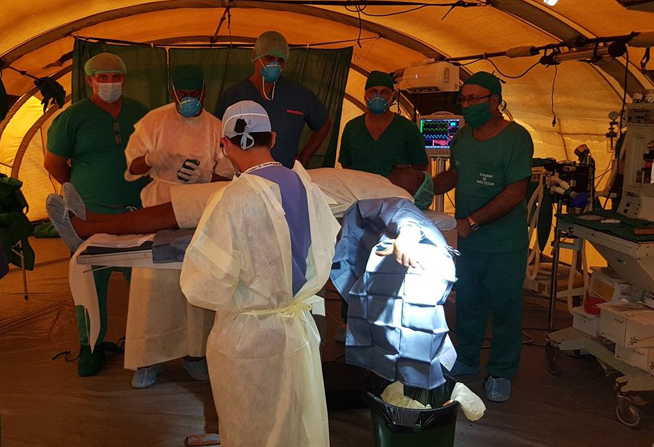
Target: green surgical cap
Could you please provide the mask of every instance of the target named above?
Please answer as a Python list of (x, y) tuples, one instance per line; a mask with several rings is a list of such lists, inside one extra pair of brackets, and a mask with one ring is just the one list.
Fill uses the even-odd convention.
[(118, 56), (112, 53), (104, 52), (105, 53), (100, 53), (87, 60), (84, 66), (84, 70), (87, 76), (93, 76), (99, 73), (119, 73), (126, 74), (127, 70), (123, 60)]
[(464, 82), (464, 85), (468, 84), (477, 85), (489, 90), (491, 94), (502, 96), (502, 88), (500, 79), (494, 75), (488, 72), (481, 71), (474, 74)]
[(180, 90), (199, 90), (203, 89), (204, 81), (203, 71), (198, 65), (181, 65), (176, 67), (175, 67), (172, 80), (174, 88)]
[(366, 82), (365, 87), (366, 90), (370, 88), (375, 87), (381, 86), (391, 88), (389, 89), (394, 89), (394, 84), (392, 76), (388, 73), (383, 72), (379, 71), (372, 71), (369, 75)]
[(254, 49), (255, 59), (256, 59), (266, 56), (273, 56), (287, 61), (289, 56), (289, 49), (287, 41), (283, 35), (275, 31), (268, 31), (263, 33), (257, 38)]

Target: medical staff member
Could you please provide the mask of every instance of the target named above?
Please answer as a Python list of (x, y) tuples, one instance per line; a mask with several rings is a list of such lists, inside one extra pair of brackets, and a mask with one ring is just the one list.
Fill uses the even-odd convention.
[[(123, 96), (122, 92), (127, 70), (122, 58), (110, 53), (101, 53), (87, 60), (84, 67), (87, 82), (92, 92), (91, 98), (79, 101), (60, 114), (53, 122), (48, 132), (48, 143), (44, 161), (45, 169), (60, 183), (71, 182), (79, 192), (89, 212), (87, 217), (92, 217), (93, 213), (113, 214), (122, 213), (141, 206), (139, 195), (146, 181), (128, 182), (122, 177), (126, 167), (124, 149), (135, 125), (147, 112), (147, 108), (138, 102)], [(99, 303), (101, 319), (101, 330), (95, 345), (99, 347), (92, 354), (89, 346), (86, 310), (81, 306), (75, 306), (81, 346), (78, 364), (79, 376), (96, 375), (105, 361), (101, 345), (107, 330), (106, 302), (108, 283), (112, 270), (119, 270), (128, 275), (129, 269), (103, 269), (94, 272), (94, 276)]]
[(499, 402), (509, 400), (511, 393), (511, 381), (518, 371), (522, 341), (521, 333), (523, 288), (528, 248), (528, 235), (525, 198), (531, 171), (533, 144), (528, 131), (517, 123), (505, 120), (500, 110), (502, 99), (502, 87), (499, 79), (488, 72), (478, 72), (466, 80), (461, 89), (459, 99), (466, 124), (457, 135), (452, 145), (452, 168), (434, 179), (435, 193), (440, 194), (455, 188), (458, 247), (461, 255), (457, 262), (456, 304), (457, 312), (456, 338), (458, 358), (453, 373), (460, 376), (478, 374), (480, 365), (480, 350), (489, 316), (492, 321), (493, 338), (485, 389), (489, 400)]
[(368, 108), (364, 114), (353, 119), (346, 124), (342, 134), (339, 161), (344, 168), (367, 171), (393, 179), (400, 178), (414, 177), (418, 179), (416, 188), (409, 192), (416, 197), (416, 205), (424, 210), (432, 203), (433, 195), (432, 178), (424, 172), (427, 168), (427, 159), (423, 137), (414, 123), (390, 110), (390, 106), (395, 99), (394, 83), (390, 74), (379, 71), (371, 71), (365, 85), (365, 100)]
[[(286, 79), (282, 74), (289, 57), (289, 46), (283, 35), (274, 31), (266, 31), (257, 38), (254, 49), (254, 72), (249, 78), (227, 90), (218, 102), (215, 115), (221, 119), (227, 107), (241, 100), (252, 100), (262, 105), (266, 111), (277, 134), (276, 143), (272, 150), (272, 157), (288, 168), (293, 168), (295, 158), (306, 167), (329, 133), (332, 123), (324, 106), (312, 92), (290, 80)], [(305, 123), (313, 132), (305, 146), (299, 151), (299, 142)]]
[(219, 146), (221, 127), (220, 120), (205, 110), (203, 106), (205, 95), (204, 74), (200, 67), (192, 65), (176, 66), (172, 76), (171, 90), (172, 102), (151, 111), (136, 124), (134, 133), (130, 139), (125, 152), (128, 168), (125, 172), (126, 181), (133, 181), (147, 175), (153, 180), (141, 191), (141, 199), (144, 207), (154, 206), (170, 201), (170, 186), (178, 184), (205, 183), (216, 180), (229, 180), (233, 174), (231, 163), (223, 156)]
[[(171, 201), (170, 187), (181, 184), (207, 183), (220, 178), (225, 179), (232, 176), (233, 170), (229, 161), (223, 157), (219, 144), (221, 136), (221, 122), (202, 107), (205, 94), (204, 76), (200, 66), (183, 65), (175, 68), (172, 76), (171, 93), (174, 101), (150, 112), (138, 122), (126, 148), (128, 168), (125, 172), (125, 179), (132, 181), (148, 175), (152, 180), (141, 192), (143, 207), (154, 207)], [(184, 367), (195, 380), (208, 380), (204, 357), (206, 341), (213, 319), (213, 314), (188, 304), (179, 287), (179, 270), (135, 268), (131, 282), (125, 346), (125, 368), (136, 370), (132, 379), (133, 388), (145, 388), (153, 385), (162, 369), (162, 363), (185, 356)]]
[(323, 194), (298, 162), (291, 171), (274, 160), (270, 152), (276, 137), (265, 109), (254, 101), (241, 101), (227, 108), (223, 117), (224, 137), (221, 141), (226, 155), (242, 174), (227, 187), (222, 195), (216, 195), (209, 201), (185, 255), (181, 277), (182, 290), (191, 304), (216, 311), (216, 319), (209, 338), (207, 353), (213, 393), (219, 417), (221, 446), (305, 447), (329, 447), (328, 420), (319, 350), (319, 336), (310, 310), (314, 295), (321, 289), (329, 276), (339, 226)]

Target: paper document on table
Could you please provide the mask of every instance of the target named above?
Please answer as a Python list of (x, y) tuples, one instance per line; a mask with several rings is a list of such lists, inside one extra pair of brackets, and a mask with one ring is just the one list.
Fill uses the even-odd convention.
[(100, 234), (96, 234), (87, 239), (87, 246), (97, 246), (104, 247), (123, 248), (138, 247), (142, 245), (146, 242), (154, 240), (155, 234), (138, 234), (122, 235)]

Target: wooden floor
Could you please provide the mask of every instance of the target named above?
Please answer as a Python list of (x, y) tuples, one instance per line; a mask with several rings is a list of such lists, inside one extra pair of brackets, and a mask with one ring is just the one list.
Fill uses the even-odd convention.
[[(147, 390), (132, 390), (129, 384), (131, 373), (122, 368), (122, 357), (114, 355), (99, 376), (88, 378), (78, 378), (75, 362), (51, 358), (61, 351), (77, 349), (73, 309), (67, 283), (67, 256), (59, 240), (36, 240), (38, 268), (29, 274), (30, 299), (24, 302), (20, 273), (14, 271), (0, 281), (0, 447), (37, 446), (181, 446), (186, 435), (216, 428), (217, 422), (209, 385), (189, 380), (178, 361), (170, 364), (157, 385)], [(542, 347), (526, 346), (519, 377), (514, 383), (513, 399), (505, 404), (488, 404), (487, 416), (478, 423), (470, 423), (459, 414), (455, 446), (462, 446), (650, 447), (654, 446), (654, 407), (645, 408), (642, 429), (634, 430), (624, 427), (615, 419), (613, 382), (593, 359), (563, 356), (560, 363), (566, 372), (560, 377), (551, 377), (545, 370), (544, 353)], [(374, 445), (370, 419), (367, 409), (330, 413), (331, 446), (365, 447)], [(110, 320), (109, 340), (117, 340), (125, 333), (126, 285), (120, 277), (114, 276), (109, 306)], [(539, 301), (527, 300), (524, 326), (541, 327), (545, 326), (545, 309)], [(473, 391), (481, 393), (481, 380), (468, 382)], [(557, 323), (561, 327), (568, 325), (569, 321), (563, 313)], [(543, 332), (527, 331), (541, 342)]]

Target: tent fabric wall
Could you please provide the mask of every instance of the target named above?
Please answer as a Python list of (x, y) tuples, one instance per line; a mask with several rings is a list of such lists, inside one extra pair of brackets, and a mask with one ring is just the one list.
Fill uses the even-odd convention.
[[(429, 54), (456, 56), (504, 50), (521, 45), (539, 45), (556, 42), (570, 33), (588, 37), (623, 34), (633, 31), (648, 31), (654, 28), (654, 14), (624, 9), (614, 0), (596, 0), (592, 2), (561, 1), (551, 9), (538, 0), (495, 0), (492, 7), (457, 8), (443, 21), (444, 8), (429, 7), (407, 14), (384, 17), (363, 16), (362, 29), (358, 28), (357, 13), (338, 7), (315, 7), (271, 4), (237, 0), (232, 2), (230, 28), (225, 23), (220, 36), (242, 36), (251, 40), (266, 29), (275, 29), (285, 34), (290, 43), (298, 45), (356, 39), (359, 34), (362, 40), (353, 49), (352, 64), (365, 71), (380, 69), (390, 71), (421, 61)], [(39, 76), (54, 74), (70, 64), (70, 59), (57, 60), (74, 49), (72, 34), (146, 42), (172, 38), (193, 41), (192, 36), (211, 36), (224, 10), (213, 0), (97, 0), (90, 2), (67, 0), (34, 0), (3, 5), (3, 14), (0, 18), (0, 57), (7, 58), (14, 66)], [(604, 135), (608, 128), (608, 113), (621, 107), (622, 88), (619, 74), (609, 74), (602, 68), (575, 61), (559, 65), (554, 98), (556, 124), (552, 126), (552, 81), (555, 69), (538, 66), (521, 79), (509, 80), (505, 86), (505, 95), (514, 118), (531, 131), (536, 144), (536, 155), (565, 159), (579, 143), (588, 143), (598, 161), (598, 172), (603, 171), (610, 156)], [(9, 70), (3, 70), (3, 80), (10, 94), (21, 94), (33, 87), (31, 80)], [(506, 74), (518, 74), (535, 62), (537, 57), (519, 59), (497, 58), (494, 62)], [(630, 49), (630, 74), (646, 88), (653, 88), (651, 81), (636, 69), (643, 49)], [(363, 100), (362, 77), (357, 70), (351, 70), (346, 89), (348, 95), (358, 101)], [(359, 112), (350, 100), (343, 103), (343, 123)], [(11, 145), (0, 144), (0, 160), (13, 160)], [(464, 68), (469, 71), (495, 69), (484, 60)], [(386, 13), (406, 9), (400, 8), (367, 7), (366, 13)], [(70, 77), (63, 79), (63, 86), (70, 92)], [(542, 13), (529, 16), (521, 13), (530, 9)], [(342, 42), (320, 48), (343, 47)], [(506, 5), (521, 6), (511, 10)], [(47, 41), (48, 35), (57, 37)], [(29, 181), (43, 181), (43, 177)]]

